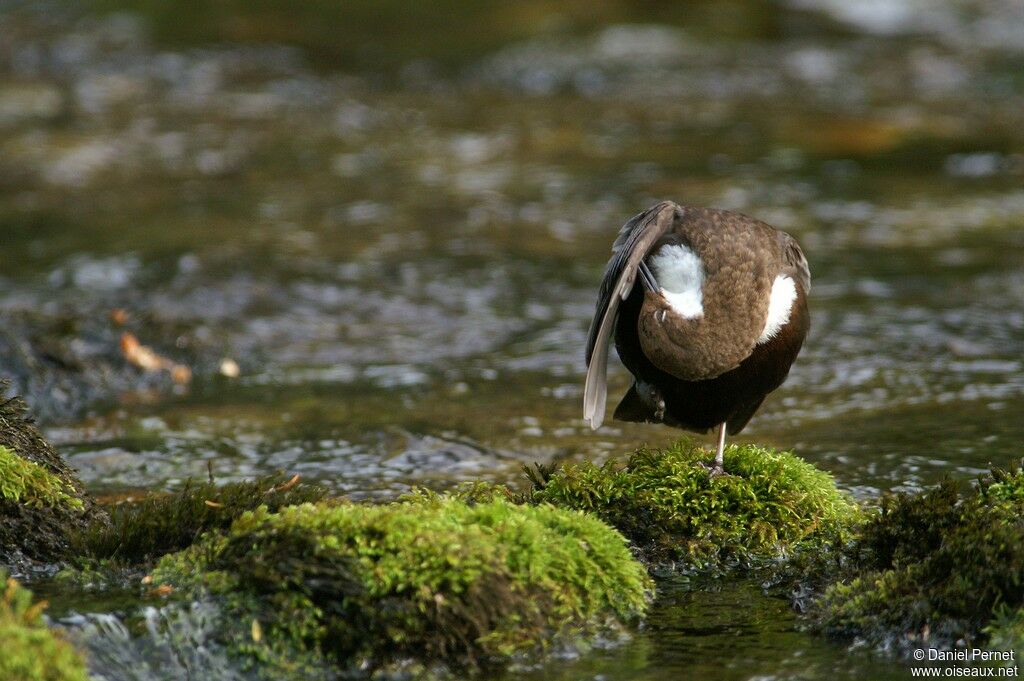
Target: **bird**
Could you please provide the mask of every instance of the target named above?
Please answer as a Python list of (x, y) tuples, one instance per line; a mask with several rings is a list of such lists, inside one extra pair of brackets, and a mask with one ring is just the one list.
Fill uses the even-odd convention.
[(599, 290), (595, 313), (587, 336), (583, 418), (595, 431), (603, 422), (606, 407), (608, 355), (612, 338), (621, 361), (633, 376), (633, 383), (614, 411), (615, 420), (664, 424), (700, 434), (718, 428), (718, 444), (713, 463), (705, 466), (712, 476), (724, 474), (725, 436), (739, 434), (769, 394), (784, 382), (810, 328), (807, 300), (811, 287), (809, 266), (801, 247), (792, 236), (756, 219), (728, 210), (680, 205), (672, 201), (663, 201), (629, 219), (617, 235)]

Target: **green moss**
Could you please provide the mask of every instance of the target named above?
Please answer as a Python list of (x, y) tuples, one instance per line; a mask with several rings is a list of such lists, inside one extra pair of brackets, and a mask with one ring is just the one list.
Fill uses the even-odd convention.
[(683, 440), (667, 450), (639, 449), (624, 466), (612, 461), (600, 467), (587, 463), (567, 466), (553, 473), (541, 471), (534, 475), (536, 489), (531, 500), (592, 513), (619, 529), (652, 561), (680, 561), (692, 568), (716, 568), (736, 564), (748, 565), (777, 557), (801, 543), (821, 541), (836, 530), (856, 524), (862, 516), (858, 507), (836, 488), (832, 477), (791, 454), (750, 446), (730, 446), (725, 451), (726, 476), (711, 477), (701, 464), (707, 461), (708, 453), (691, 442)]
[(42, 618), (45, 602), (32, 604), (31, 593), (0, 570), (0, 584), (5, 584), (0, 601), (0, 678), (21, 681), (87, 681), (88, 676), (84, 662), (73, 647), (48, 628)]
[(59, 477), (38, 464), (20, 457), (12, 450), (0, 444), (0, 499), (15, 503), (36, 507), (66, 506), (77, 509), (83, 509), (83, 503), (75, 494), (75, 490)]
[(966, 493), (950, 480), (922, 494), (884, 497), (880, 512), (867, 523), (861, 536), (846, 549), (847, 557), (841, 581), (828, 588), (812, 608), (818, 627), (831, 634), (860, 637), (877, 645), (926, 640), (943, 646), (961, 639), (980, 640), (994, 618), (1000, 621), (999, 640), (1006, 646), (1021, 628), (1016, 612), (1024, 605), (1024, 579), (1020, 573), (1024, 560), (1024, 473), (1018, 470), (994, 471)]
[(1000, 606), (995, 610), (993, 618), (983, 632), (989, 639), (987, 644), (990, 649), (1014, 652), (1014, 659), (1019, 660), (1024, 653), (1024, 607), (1013, 608), (1006, 606)]
[(520, 506), (496, 499), (471, 505), (445, 496), (423, 496), (416, 500), (382, 505), (302, 505), (271, 513), (263, 509), (240, 516), (226, 536), (212, 536), (184, 552), (163, 558), (153, 576), (154, 582), (171, 584), (188, 593), (210, 592), (221, 597), (227, 611), (225, 631), (235, 649), (277, 670), (309, 664), (308, 654), (327, 656), (342, 666), (364, 665), (375, 669), (408, 659), (466, 669), (500, 665), (521, 654), (542, 654), (553, 642), (636, 619), (644, 612), (651, 584), (642, 566), (633, 559), (622, 536), (593, 517), (548, 506)]
[(113, 560), (123, 564), (137, 564), (189, 546), (206, 531), (227, 529), (242, 513), (263, 506), (274, 512), (284, 506), (319, 501), (327, 494), (325, 488), (296, 482), (281, 475), (268, 475), (255, 480), (220, 485), (187, 481), (181, 491), (171, 494), (151, 495), (140, 501), (113, 506), (109, 511), (109, 520), (92, 524), (71, 537), (72, 547), (81, 558), (106, 561)]

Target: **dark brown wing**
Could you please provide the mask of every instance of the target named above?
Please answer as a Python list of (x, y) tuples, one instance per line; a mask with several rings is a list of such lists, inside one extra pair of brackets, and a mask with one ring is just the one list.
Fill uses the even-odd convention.
[(613, 255), (606, 268), (599, 292), (595, 315), (590, 326), (586, 350), (587, 370), (584, 394), (584, 418), (594, 430), (601, 425), (605, 414), (607, 392), (606, 373), (610, 340), (613, 334), (620, 301), (628, 297), (636, 280), (638, 267), (661, 237), (665, 235), (682, 213), (682, 208), (673, 202), (664, 201), (630, 219), (623, 227), (613, 245)]

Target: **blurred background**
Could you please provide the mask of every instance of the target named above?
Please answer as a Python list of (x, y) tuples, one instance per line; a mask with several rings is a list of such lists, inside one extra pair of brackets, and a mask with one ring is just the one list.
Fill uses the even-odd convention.
[[(804, 244), (814, 276), (811, 334), (786, 386), (770, 397), (741, 439), (794, 450), (864, 499), (882, 490), (918, 489), (948, 474), (963, 479), (1019, 456), (1024, 424), (1024, 8), (1019, 0), (526, 1), (287, 0), (16, 2), (0, 1), (0, 370), (95, 493), (111, 499), (176, 487), (210, 468), (222, 482), (284, 468), (356, 498), (389, 498), (417, 483), (439, 489), (465, 479), (517, 480), (522, 462), (619, 457), (641, 443), (665, 444), (679, 435), (666, 427), (609, 422), (595, 434), (580, 421), (584, 338), (611, 241), (625, 219), (660, 199), (739, 210), (793, 233)], [(709, 596), (663, 586), (646, 631), (627, 647), (539, 671), (538, 678), (679, 678), (679, 669), (702, 670), (711, 677), (877, 678), (900, 671), (798, 633), (789, 607), (749, 585)], [(613, 362), (612, 401), (627, 387), (627, 374)]]
[[(770, 398), (743, 438), (800, 452), (858, 494), (927, 485), (948, 471), (965, 477), (1018, 454), (1024, 421), (1024, 5), (1014, 0), (727, 1), (529, 0), (522, 2), (348, 2), (95, 0), (90, 2), (4, 2), (0, 19), (0, 368), (97, 493), (172, 487), (212, 466), (226, 480), (284, 467), (356, 496), (391, 496), (413, 484), (444, 486), (466, 478), (515, 479), (522, 461), (604, 457), (677, 437), (669, 428), (611, 423), (593, 434), (579, 420), (584, 336), (611, 241), (624, 219), (662, 198), (743, 211), (791, 232), (805, 245), (814, 275), (812, 333), (787, 385)], [(614, 368), (611, 399), (628, 385), (625, 372)]]

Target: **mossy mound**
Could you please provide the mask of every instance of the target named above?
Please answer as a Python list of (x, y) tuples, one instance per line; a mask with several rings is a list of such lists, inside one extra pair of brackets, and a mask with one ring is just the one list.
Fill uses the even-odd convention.
[(225, 610), (224, 635), (233, 649), (258, 662), (264, 675), (294, 674), (312, 659), (329, 659), (342, 668), (375, 669), (409, 660), (461, 670), (500, 666), (520, 655), (541, 654), (556, 642), (634, 620), (644, 612), (653, 585), (642, 566), (631, 555), (622, 536), (593, 517), (548, 506), (521, 506), (497, 499), (473, 505), (448, 497), (429, 495), (416, 500), (383, 505), (323, 504), (284, 508), (277, 514), (262, 510), (242, 515), (225, 535), (212, 535), (188, 550), (162, 559), (153, 575), (153, 583), (168, 584), (192, 597), (207, 593), (220, 598)]
[[(40, 434), (27, 414), (23, 402), (18, 398), (0, 399), (0, 564), (22, 571), (28, 571), (43, 564), (64, 561), (68, 556), (69, 534), (85, 527), (88, 522), (104, 523), (104, 516), (83, 493), (79, 482), (71, 470)], [(0, 380), (0, 396), (6, 388), (6, 384)]]
[(273, 513), (285, 506), (320, 501), (326, 496), (326, 488), (299, 482), (297, 475), (290, 479), (279, 473), (252, 480), (222, 485), (187, 481), (180, 491), (170, 494), (154, 494), (136, 502), (120, 504), (109, 509), (109, 521), (95, 523), (71, 535), (72, 547), (79, 559), (113, 561), (123, 565), (136, 565), (190, 546), (204, 533), (211, 530), (225, 530), (243, 513), (263, 506)]
[(858, 506), (837, 489), (831, 476), (791, 454), (747, 445), (727, 447), (725, 454), (726, 475), (711, 477), (703, 466), (710, 454), (686, 439), (665, 450), (640, 449), (623, 465), (613, 461), (599, 467), (586, 463), (565, 466), (539, 482), (531, 500), (592, 513), (612, 525), (635, 543), (646, 559), (655, 562), (673, 561), (694, 569), (716, 569), (733, 565), (749, 566), (778, 557), (799, 544), (820, 541), (843, 528), (855, 526), (863, 518)]
[(42, 618), (42, 612), (46, 606), (45, 602), (32, 604), (31, 593), (0, 570), (0, 586), (4, 587), (0, 595), (0, 679), (22, 681), (87, 681), (88, 677), (85, 664), (73, 647), (48, 628)]
[(867, 523), (858, 539), (844, 549), (839, 582), (829, 587), (811, 608), (818, 626), (827, 633), (847, 637), (857, 636), (875, 645), (919, 648), (924, 641), (936, 646), (949, 646), (960, 640), (981, 641), (991, 634), (993, 643), (1010, 648), (1022, 648), (1020, 610), (1024, 605), (1024, 472), (995, 470), (967, 492), (950, 480), (918, 496), (904, 494), (883, 498), (880, 512)]

